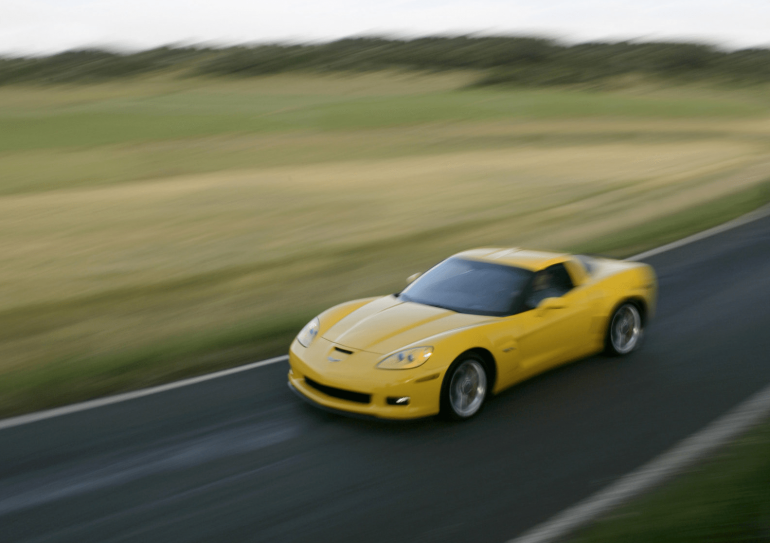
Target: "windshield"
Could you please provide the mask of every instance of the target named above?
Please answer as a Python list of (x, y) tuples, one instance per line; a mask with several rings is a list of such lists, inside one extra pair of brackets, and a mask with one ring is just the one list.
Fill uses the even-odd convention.
[(514, 313), (520, 304), (521, 295), (533, 274), (529, 270), (499, 264), (454, 258), (450, 258), (434, 267), (405, 289), (399, 296), (404, 301), (413, 302), (445, 308), (461, 313), (496, 316), (508, 315)]

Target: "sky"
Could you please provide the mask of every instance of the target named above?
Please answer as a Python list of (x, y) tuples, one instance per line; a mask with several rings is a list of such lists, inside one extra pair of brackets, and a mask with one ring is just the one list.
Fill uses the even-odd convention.
[(0, 0), (0, 54), (46, 54), (74, 48), (93, 47), (134, 50), (169, 44), (205, 43), (212, 45), (274, 41), (316, 41), (363, 35), (411, 36), (467, 33), (533, 35), (546, 36), (569, 42), (596, 40), (681, 40), (705, 42), (728, 48), (756, 46), (770, 47), (770, 0), (376, 0)]

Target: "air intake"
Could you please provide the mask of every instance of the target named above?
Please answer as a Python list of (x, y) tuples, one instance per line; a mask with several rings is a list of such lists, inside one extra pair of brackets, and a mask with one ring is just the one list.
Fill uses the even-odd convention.
[(320, 384), (305, 376), (305, 381), (307, 385), (329, 396), (348, 401), (364, 404), (369, 404), (371, 401), (371, 395), (362, 393), (345, 390)]

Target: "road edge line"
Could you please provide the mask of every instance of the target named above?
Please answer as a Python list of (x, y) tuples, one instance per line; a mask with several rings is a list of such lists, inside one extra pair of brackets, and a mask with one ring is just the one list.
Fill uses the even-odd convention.
[(288, 360), (288, 355), (280, 356), (220, 371), (156, 386), (105, 397), (46, 410), (40, 411), (5, 419), (0, 421), (0, 430), (19, 426), (47, 419), (96, 408), (126, 401), (163, 392), (238, 373), (251, 370), (260, 367)]
[(637, 261), (669, 251), (707, 238), (749, 223), (765, 217), (770, 214), (770, 205), (765, 205), (753, 211), (731, 220), (727, 222), (689, 236), (626, 258), (625, 260), (632, 261)]
[(597, 493), (557, 514), (549, 520), (508, 541), (508, 543), (550, 543), (565, 537), (577, 529), (586, 525), (612, 509), (639, 495), (673, 476), (718, 448), (728, 443), (741, 434), (760, 422), (770, 413), (770, 387), (769, 385), (701, 430), (680, 442), (672, 448), (635, 470), (623, 476), (615, 482)]
[[(0, 431), (10, 428), (68, 414), (113, 404), (199, 383), (283, 361), (288, 360), (288, 355), (281, 356), (195, 377), (147, 388), (120, 394), (77, 403), (0, 420)], [(624, 260), (635, 261), (668, 251), (718, 234), (770, 215), (770, 205), (766, 205), (733, 220), (651, 250), (627, 258)]]

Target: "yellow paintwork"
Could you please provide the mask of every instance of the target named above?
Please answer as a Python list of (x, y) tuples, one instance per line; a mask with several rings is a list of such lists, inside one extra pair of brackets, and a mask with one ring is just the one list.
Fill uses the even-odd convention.
[[(647, 320), (655, 313), (657, 282), (652, 268), (643, 263), (598, 259), (591, 274), (571, 255), (510, 249), (475, 249), (455, 256), (515, 266), (536, 271), (558, 263), (565, 263), (575, 287), (560, 298), (549, 298), (537, 308), (510, 316), (496, 317), (463, 314), (440, 308), (400, 300), (394, 295), (357, 300), (333, 307), (319, 316), (320, 326), (318, 335), (308, 349), (295, 339), (289, 350), (289, 384), (307, 399), (327, 408), (383, 418), (404, 419), (434, 415), (439, 412), (441, 387), (447, 369), (459, 355), (471, 349), (484, 349), (494, 361), (496, 372), (491, 391), (495, 393), (551, 368), (602, 351), (609, 318), (616, 307), (625, 300), (634, 299), (644, 305)], [(376, 367), (377, 363), (396, 351), (419, 346), (433, 346), (433, 354), (423, 366), (407, 370), (384, 370)], [(305, 376), (325, 386), (372, 395), (372, 402), (364, 404), (329, 396), (307, 385)], [(409, 406), (386, 405), (388, 396), (410, 396)], [(335, 346), (353, 353), (347, 354), (337, 351)]]

